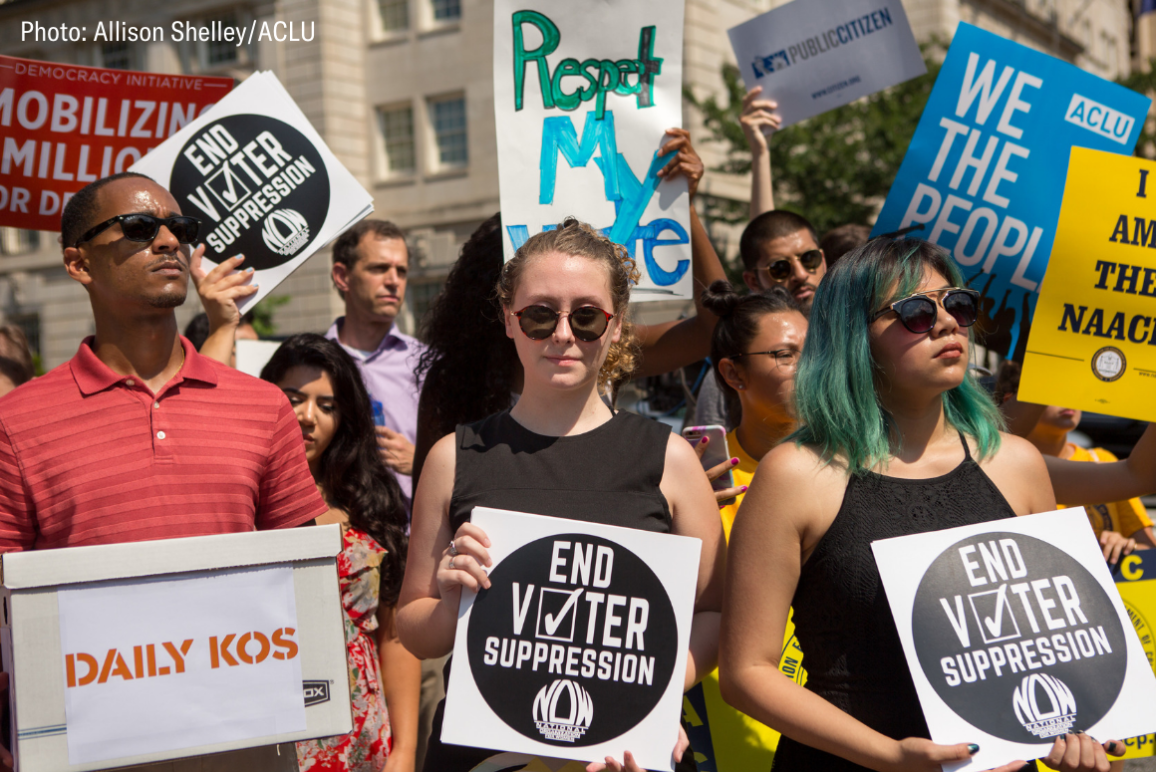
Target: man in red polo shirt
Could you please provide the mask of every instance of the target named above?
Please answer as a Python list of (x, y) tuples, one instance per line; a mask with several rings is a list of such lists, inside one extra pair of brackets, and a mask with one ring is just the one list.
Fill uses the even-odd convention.
[[(71, 198), (62, 219), (64, 269), (89, 292), (96, 333), (82, 342), (75, 358), (0, 398), (0, 553), (17, 551), (263, 530), (303, 525), (327, 511), (308, 469), (300, 427), (284, 394), (275, 387), (202, 356), (178, 332), (174, 310), (186, 300), (191, 242), (197, 238), (197, 220), (182, 217), (173, 195), (148, 178), (126, 172), (91, 184)], [(280, 759), (261, 748), (212, 769), (297, 769), (291, 743)]]

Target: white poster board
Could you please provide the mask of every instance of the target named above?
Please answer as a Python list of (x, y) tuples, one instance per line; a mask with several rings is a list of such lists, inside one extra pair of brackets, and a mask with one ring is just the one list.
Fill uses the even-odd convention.
[(236, 369), (259, 379), (261, 371), (280, 346), (281, 341), (240, 339), (235, 342), (235, 365)]
[(667, 129), (681, 126), (683, 4), (654, 0), (601, 0), (579, 3), (562, 0), (496, 0), (494, 22), (494, 87), (504, 248), (507, 260), (526, 239), (573, 216), (602, 230), (613, 241), (628, 247), (643, 277), (632, 293), (632, 300), (690, 298), (692, 290), (689, 203), (685, 176), (666, 182), (655, 176), (672, 157), (657, 157)]
[(926, 68), (906, 15), (901, 0), (793, 0), (727, 31), (747, 90), (762, 85), (762, 98), (777, 100), (783, 128), (925, 73)]
[(80, 764), (171, 749), (275, 735), (306, 729), (292, 566), (240, 568), (178, 578), (115, 580), (59, 589), (58, 597), (69, 763)]
[(1082, 507), (873, 542), (872, 547), (932, 740), (942, 744), (977, 743), (981, 750), (970, 760), (944, 768), (984, 770), (1016, 760), (1041, 758), (1048, 753), (1056, 737), (1076, 728), (1104, 741), (1148, 734), (1156, 728), (1156, 681)]
[(200, 239), (206, 244), (205, 267), (207, 271), (223, 260), (244, 253), (242, 268), (254, 268), (258, 293), (237, 303), (243, 309), (260, 301), (312, 255), (373, 210), (372, 197), (334, 155), (272, 72), (255, 73), (218, 103), (134, 164), (130, 170), (149, 176), (170, 191), (185, 214), (202, 220)]
[(671, 757), (677, 738), (701, 543), (698, 539), (485, 508), (474, 508), (471, 520), (491, 538), (491, 587), (478, 594), (463, 589), (454, 649), (454, 666), (448, 683), (442, 738), (447, 743), (590, 762), (631, 751), (644, 769), (673, 770)]

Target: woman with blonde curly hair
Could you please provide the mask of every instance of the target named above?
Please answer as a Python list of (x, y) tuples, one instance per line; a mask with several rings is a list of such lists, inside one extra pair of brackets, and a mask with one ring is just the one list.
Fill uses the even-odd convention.
[[(556, 228), (531, 237), (501, 271), (497, 289), (507, 336), (513, 339), (525, 374), (521, 397), (512, 408), (465, 426), (437, 442), (430, 451), (415, 495), (407, 569), (399, 602), (398, 631), (404, 645), (422, 659), (446, 655), (453, 646), (461, 588), (488, 588), (489, 537), (469, 521), (472, 507), (485, 506), (701, 538), (702, 551), (685, 686), (689, 687), (712, 669), (716, 658), (723, 559), (722, 533), (714, 498), (691, 446), (664, 426), (628, 412), (614, 412), (599, 395), (598, 386), (632, 369), (633, 348), (627, 314), (630, 287), (639, 275), (625, 250), (584, 224), (570, 218)], [(439, 740), (444, 704), (438, 708), (424, 769), (445, 772), (492, 769), (523, 769), (535, 763), (533, 757), (484, 750), (443, 744)], [(622, 761), (607, 758), (605, 768), (637, 770), (629, 752)], [(675, 753), (694, 767), (683, 741)]]

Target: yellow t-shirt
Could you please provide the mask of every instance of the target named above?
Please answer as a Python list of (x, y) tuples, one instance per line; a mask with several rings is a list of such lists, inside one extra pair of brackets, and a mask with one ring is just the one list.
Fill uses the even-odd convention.
[[(1137, 497), (1129, 500), (1086, 506), (1086, 511), (1097, 538), (1105, 531), (1115, 531), (1127, 537), (1142, 529), (1153, 525), (1142, 502)], [(1088, 461), (1096, 463), (1113, 462), (1118, 460), (1113, 454), (1101, 447), (1090, 450), (1068, 443), (1066, 447), (1072, 450), (1071, 461)]]
[[(709, 764), (710, 758), (699, 758), (699, 769), (714, 772), (764, 772), (770, 769), (780, 734), (774, 730), (728, 705), (721, 698), (717, 668), (688, 694), (684, 702), (684, 717), (692, 728), (705, 725), (709, 727), (710, 749), (706, 748), (692, 736), (697, 755), (713, 754), (713, 766)], [(780, 664), (781, 671), (801, 684), (805, 682), (805, 673), (801, 665), (802, 653), (794, 634), (794, 625), (789, 617), (784, 638), (784, 649)], [(728, 450), (740, 463), (732, 470), (736, 486), (749, 485), (759, 464), (743, 450), (732, 431), (727, 437)], [(728, 542), (734, 520), (744, 495), (739, 493), (734, 503), (719, 510)], [(697, 715), (705, 708), (705, 716)]]

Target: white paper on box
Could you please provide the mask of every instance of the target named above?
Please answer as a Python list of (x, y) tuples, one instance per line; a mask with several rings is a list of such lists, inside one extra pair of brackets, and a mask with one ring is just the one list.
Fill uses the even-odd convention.
[(926, 68), (900, 0), (794, 0), (727, 31), (747, 89), (762, 86), (762, 98), (778, 101), (777, 113), (785, 127), (925, 73)]
[(573, 216), (593, 226), (630, 251), (643, 277), (632, 290), (631, 301), (688, 298), (692, 296), (689, 200), (685, 175), (666, 181), (656, 175), (674, 156), (658, 157), (667, 129), (682, 126), (683, 4), (659, 0), (599, 0), (590, 3), (565, 0), (496, 0), (494, 7), (494, 95), (504, 248), (507, 261), (526, 239)]
[(981, 749), (969, 761), (944, 765), (945, 770), (993, 768), (1018, 759), (1036, 759), (1047, 755), (1056, 737), (1078, 729), (1104, 741), (1144, 735), (1156, 729), (1156, 679), (1114, 583), (1083, 508), (1072, 508), (872, 542), (872, 547), (932, 741), (943, 744), (976, 743)]
[(108, 581), (58, 590), (69, 762), (79, 764), (172, 749), (281, 734), (306, 729), (301, 667), (296, 636), (298, 627), (292, 567), (240, 568), (183, 577)]
[(183, 214), (203, 221), (198, 240), (205, 243), (204, 267), (208, 271), (223, 260), (242, 253), (247, 257), (241, 268), (256, 268), (252, 283), (259, 285), (259, 292), (237, 302), (242, 310), (260, 301), (312, 255), (373, 210), (372, 197), (334, 155), (272, 71), (253, 74), (219, 102), (135, 163), (130, 170), (152, 177), (174, 195)]

